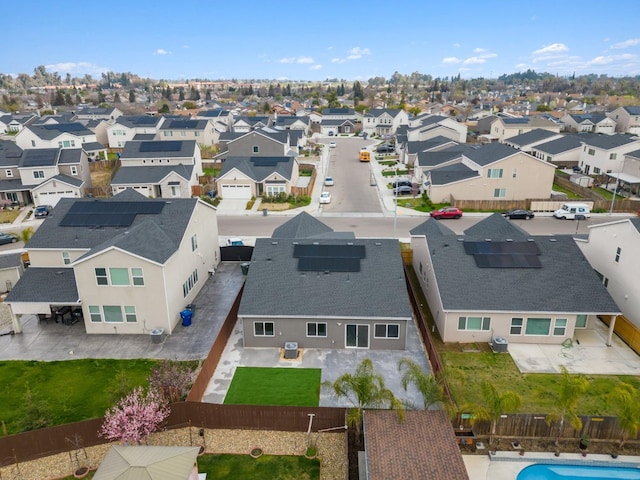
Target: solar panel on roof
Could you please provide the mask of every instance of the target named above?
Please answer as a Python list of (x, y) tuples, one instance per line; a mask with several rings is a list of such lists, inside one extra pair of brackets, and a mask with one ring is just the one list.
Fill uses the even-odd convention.
[(40, 166), (53, 165), (58, 155), (58, 149), (38, 149), (36, 150), (26, 150), (23, 157), (22, 166), (27, 167)]
[(465, 241), (464, 244), (465, 254), (481, 254), (486, 255), (507, 254), (539, 255), (540, 251), (538, 246), (535, 242), (521, 241)]
[(139, 150), (141, 152), (177, 152), (181, 150), (182, 142), (180, 141), (145, 141), (141, 142)]
[(482, 255), (475, 254), (474, 257), (476, 264), (479, 268), (500, 268), (504, 269), (509, 268), (541, 268), (542, 265), (538, 256), (536, 255), (508, 254)]
[(90, 227), (105, 226), (123, 227), (130, 226), (138, 214), (160, 214), (166, 202), (146, 201), (137, 202), (131, 201), (99, 201), (87, 202), (81, 201), (73, 204), (60, 223), (60, 226)]
[(133, 118), (126, 119), (132, 122), (131, 123), (138, 125), (152, 125), (156, 123), (157, 119), (151, 116), (142, 116)]
[(279, 163), (284, 162), (288, 162), (290, 158), (282, 157), (251, 157), (250, 160), (255, 166), (264, 167), (275, 167)]
[(365, 245), (350, 245), (328, 244), (298, 244), (294, 246), (294, 258), (317, 257), (328, 258), (326, 257), (341, 258), (354, 258), (361, 259), (366, 257)]
[(196, 120), (174, 120), (172, 121), (171, 121), (168, 127), (169, 128), (183, 129), (194, 128), (198, 125), (198, 121)]
[(360, 272), (360, 258), (339, 258), (317, 257), (303, 257), (298, 260), (298, 270), (301, 271), (336, 272)]

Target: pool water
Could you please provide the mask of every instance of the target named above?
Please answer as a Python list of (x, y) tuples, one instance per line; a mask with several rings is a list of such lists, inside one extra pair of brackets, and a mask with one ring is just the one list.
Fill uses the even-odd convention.
[(611, 467), (589, 466), (561, 465), (535, 464), (524, 468), (517, 476), (517, 480), (609, 480), (613, 479), (624, 480), (640, 480), (640, 468)]

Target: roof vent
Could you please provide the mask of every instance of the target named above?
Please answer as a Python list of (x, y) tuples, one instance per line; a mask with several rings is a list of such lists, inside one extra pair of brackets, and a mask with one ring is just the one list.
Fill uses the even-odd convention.
[(62, 271), (56, 271), (56, 275), (61, 275), (65, 272)]
[(270, 244), (274, 245), (278, 245), (278, 242), (276, 241), (274, 241)]
[(296, 241), (293, 241), (292, 243), (293, 245), (297, 245), (300, 243)]
[(314, 242), (311, 244), (315, 245), (319, 245), (320, 243), (318, 242)]
[(352, 242), (347, 242), (347, 245), (354, 245), (354, 243)]
[(534, 242), (535, 240), (531, 238), (528, 238), (527, 241), (530, 242)]
[(555, 238), (550, 238), (549, 241), (552, 242), (557, 242), (557, 239)]
[(506, 241), (509, 242), (513, 242), (513, 239), (509, 238), (507, 238)]
[(380, 242), (376, 242), (375, 244), (376, 246), (380, 246), (383, 244)]

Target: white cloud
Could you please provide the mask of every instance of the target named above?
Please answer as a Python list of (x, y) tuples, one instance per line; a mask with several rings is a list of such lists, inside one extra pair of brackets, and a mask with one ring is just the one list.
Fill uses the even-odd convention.
[(287, 57), (279, 59), (277, 62), (283, 64), (310, 64), (314, 63), (314, 61), (312, 57), (306, 57), (302, 56), (304, 57)]
[(190, 46), (188, 45), (182, 45), (182, 48), (185, 49), (190, 49)]
[(588, 65), (609, 65), (616, 62), (627, 61), (632, 61), (636, 59), (636, 55), (628, 54), (623, 54), (621, 55), (599, 56), (587, 62)]
[(316, 64), (309, 67), (309, 70), (318, 70), (322, 69), (323, 66), (320, 64)]
[(459, 58), (455, 57), (445, 57), (442, 61), (441, 63), (448, 64), (456, 64), (461, 62), (461, 60)]
[(635, 38), (631, 39), (628, 39), (622, 42), (616, 43), (610, 46), (611, 49), (623, 49), (635, 46), (640, 44), (640, 38)]
[(355, 48), (350, 49), (349, 51), (350, 55), (359, 55), (358, 59), (359, 58), (364, 55), (370, 55), (371, 51), (367, 48), (353, 47)]
[(532, 53), (535, 55), (542, 55), (555, 54), (565, 52), (569, 50), (567, 46), (561, 43), (554, 43), (537, 50)]
[(101, 74), (101, 73), (110, 71), (110, 68), (106, 67), (101, 67), (89, 62), (62, 62), (60, 63), (45, 65), (45, 67), (48, 71), (62, 73), (69, 73), (76, 76), (88, 74), (92, 75), (92, 76)]
[(461, 45), (460, 43), (459, 43), (454, 43), (452, 46), (457, 48), (462, 46)]
[(462, 62), (463, 65), (478, 64), (482, 64), (486, 62), (486, 58), (476, 57), (469, 57)]
[(341, 64), (346, 62), (346, 59), (338, 58), (334, 58), (330, 61), (333, 63)]
[(482, 53), (486, 51), (486, 49), (480, 48), (474, 48), (473, 51), (475, 53)]
[(297, 62), (299, 64), (313, 64), (314, 62), (313, 58), (311, 57), (298, 57)]
[(294, 57), (289, 57), (287, 58), (280, 58), (282, 59), (278, 60), (278, 63), (284, 64), (288, 64), (296, 62)]
[(347, 51), (350, 54), (343, 58), (336, 57), (331, 60), (332, 64), (333, 63), (341, 64), (346, 62), (360, 59), (364, 56), (372, 54), (369, 48), (354, 47)]
[(158, 49), (152, 54), (155, 55), (167, 55), (172, 53), (163, 49)]

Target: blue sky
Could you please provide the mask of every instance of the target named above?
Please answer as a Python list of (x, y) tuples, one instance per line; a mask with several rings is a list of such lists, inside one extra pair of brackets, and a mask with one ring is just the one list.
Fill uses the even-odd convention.
[[(436, 77), (460, 75), (464, 78), (489, 77), (531, 69), (562, 75), (594, 73), (615, 76), (640, 75), (640, 0), (620, 0), (609, 2), (562, 0), (473, 2), (468, 0), (358, 1), (221, 0), (141, 1), (113, 0), (109, 2), (79, 1), (24, 0), (10, 3), (10, 21), (3, 23), (4, 48), (0, 51), (0, 73), (15, 75), (22, 73), (33, 74), (34, 67), (44, 64), (49, 71), (80, 77), (88, 73), (98, 79), (104, 71), (129, 72), (156, 79), (236, 79), (322, 80), (328, 78), (363, 81), (375, 76), (389, 77), (396, 71), (406, 75), (416, 71)], [(1, 1), (0, 11), (8, 9), (8, 0)]]

